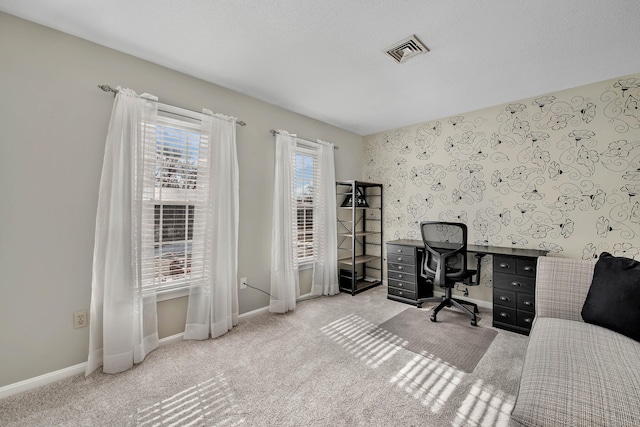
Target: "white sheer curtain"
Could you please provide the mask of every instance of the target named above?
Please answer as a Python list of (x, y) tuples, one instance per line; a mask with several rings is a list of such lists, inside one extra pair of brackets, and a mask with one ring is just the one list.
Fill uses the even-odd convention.
[(295, 241), (297, 237), (296, 206), (294, 202), (294, 191), (295, 153), (296, 137), (280, 129), (276, 135), (276, 151), (275, 174), (272, 226), (271, 277), (271, 295), (269, 311), (277, 313), (284, 313), (295, 308), (297, 299), (300, 293)]
[(208, 208), (196, 213), (194, 219), (194, 229), (198, 229), (202, 224), (205, 234), (202, 246), (193, 247), (193, 259), (203, 259), (205, 273), (201, 281), (191, 282), (184, 339), (201, 339), (214, 338), (225, 333), (238, 323), (239, 310), (237, 288), (239, 201), (239, 182), (236, 143), (236, 119), (220, 115), (213, 115), (207, 110), (203, 116), (199, 157), (199, 168), (206, 169), (210, 176), (210, 185), (197, 185), (196, 190), (197, 197), (204, 201)]
[(89, 355), (86, 376), (102, 365), (104, 373), (115, 373), (123, 371), (142, 361), (146, 355), (158, 346), (157, 320), (155, 294), (143, 294), (141, 255), (143, 250), (141, 228), (143, 219), (142, 204), (143, 180), (154, 179), (145, 175), (142, 159), (146, 156), (155, 156), (155, 125), (157, 118), (157, 98), (145, 94), (140, 97), (130, 90), (119, 88), (114, 104), (108, 130), (100, 185), (96, 224), (93, 260)]
[(316, 166), (318, 170), (314, 193), (314, 257), (312, 285), (311, 295), (333, 295), (339, 293), (337, 251), (337, 223), (334, 148), (333, 144), (322, 141), (318, 141)]

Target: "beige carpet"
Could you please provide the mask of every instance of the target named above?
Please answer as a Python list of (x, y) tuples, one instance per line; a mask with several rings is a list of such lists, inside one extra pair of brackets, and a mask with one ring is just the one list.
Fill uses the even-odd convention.
[[(80, 375), (31, 391), (0, 400), (0, 426), (350, 426), (481, 426), (508, 425), (517, 389), (527, 337), (500, 330), (472, 373), (467, 373), (430, 355), (427, 351), (416, 353), (403, 347), (403, 339), (398, 337), (374, 337), (368, 332), (410, 307), (387, 299), (385, 287), (381, 286), (354, 296), (344, 294), (300, 302), (294, 312), (282, 315), (264, 314), (243, 321), (226, 335), (214, 340), (181, 342), (158, 349), (128, 372), (109, 376), (98, 371), (86, 378)], [(444, 326), (449, 316), (441, 316), (433, 326)], [(490, 316), (483, 312), (483, 325), (490, 327)]]
[(372, 335), (386, 339), (390, 337), (397, 337), (404, 340), (403, 348), (419, 354), (427, 354), (464, 372), (471, 373), (493, 341), (497, 334), (496, 330), (481, 326), (483, 322), (479, 322), (479, 326), (471, 326), (467, 315), (458, 311), (445, 309), (439, 313), (438, 322), (431, 322), (429, 318), (431, 312), (414, 308), (408, 308), (380, 325), (371, 331)]

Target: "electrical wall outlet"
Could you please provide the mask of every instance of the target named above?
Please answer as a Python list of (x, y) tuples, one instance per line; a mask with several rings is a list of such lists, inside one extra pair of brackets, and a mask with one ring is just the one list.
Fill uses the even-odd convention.
[(85, 310), (81, 310), (83, 311), (78, 311), (73, 313), (74, 328), (81, 328), (86, 327), (88, 322), (87, 319), (87, 311)]
[(246, 289), (247, 287), (248, 282), (246, 277), (242, 277), (244, 278), (240, 278), (240, 289)]

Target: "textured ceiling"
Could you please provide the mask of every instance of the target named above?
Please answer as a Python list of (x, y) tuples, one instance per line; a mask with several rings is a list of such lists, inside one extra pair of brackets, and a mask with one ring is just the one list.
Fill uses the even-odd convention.
[[(0, 0), (0, 10), (150, 61), (360, 134), (365, 135), (598, 81), (640, 72), (640, 0), (455, 0), (320, 0)], [(432, 51), (398, 64), (382, 53), (383, 49), (413, 33)]]

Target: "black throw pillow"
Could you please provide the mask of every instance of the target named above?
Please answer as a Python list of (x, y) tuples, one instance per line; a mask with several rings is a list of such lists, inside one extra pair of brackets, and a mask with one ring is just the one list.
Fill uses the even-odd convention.
[(640, 262), (632, 259), (621, 257), (615, 257), (604, 251), (600, 256), (595, 266), (592, 282), (581, 312), (582, 317), (585, 322), (607, 328), (634, 339), (640, 342)]

